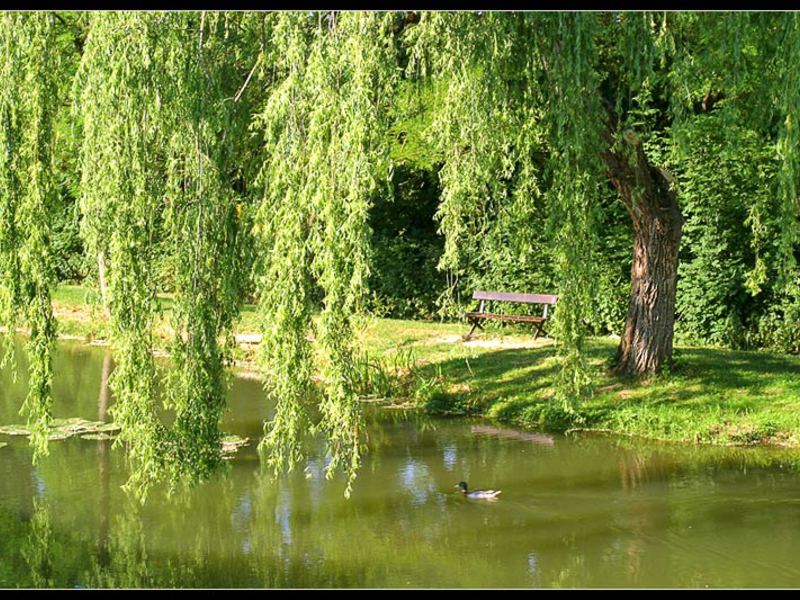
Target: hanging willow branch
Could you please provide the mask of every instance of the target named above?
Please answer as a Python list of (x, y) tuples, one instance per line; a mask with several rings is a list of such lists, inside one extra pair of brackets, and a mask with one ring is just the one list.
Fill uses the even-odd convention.
[(161, 211), (162, 184), (154, 174), (163, 135), (159, 128), (162, 107), (159, 92), (164, 82), (157, 41), (161, 16), (148, 14), (99, 13), (93, 15), (77, 80), (80, 97), (80, 113), (83, 122), (81, 208), (84, 217), (82, 233), (89, 248), (106, 248), (108, 253), (110, 326), (116, 366), (110, 382), (117, 401), (111, 409), (114, 419), (122, 428), (118, 441), (126, 446), (132, 469), (130, 485), (141, 496), (162, 471), (164, 430), (158, 419), (155, 401), (155, 367), (152, 354), (152, 328), (156, 307), (154, 242), (158, 237), (158, 216)]
[(601, 126), (603, 117), (596, 63), (598, 59), (594, 43), (597, 23), (595, 15), (574, 13), (555, 15), (549, 25), (547, 84), (548, 96), (546, 113), (549, 124), (553, 180), (549, 195), (552, 206), (551, 221), (557, 248), (555, 258), (559, 284), (559, 309), (556, 313), (556, 336), (558, 340), (561, 369), (557, 394), (568, 409), (574, 405), (575, 400), (586, 394), (590, 381), (584, 347), (588, 324), (592, 317), (596, 287), (594, 272), (593, 250), (596, 246), (597, 190), (600, 179)]
[(508, 16), (491, 13), (481, 17), (464, 13), (455, 14), (429, 13), (423, 16), (420, 26), (412, 30), (417, 56), (409, 71), (425, 65), (423, 56), (428, 55), (434, 77), (441, 77), (447, 92), (433, 124), (433, 136), (445, 160), (441, 172), (442, 198), (437, 213), (441, 231), (445, 238), (445, 248), (438, 268), (458, 274), (463, 272), (463, 256), (469, 252), (470, 239), (478, 239), (485, 233), (490, 220), (507, 193), (508, 183), (514, 168), (511, 144), (515, 130), (520, 126), (519, 115), (515, 113), (508, 76), (514, 65), (524, 73), (526, 53), (516, 54), (520, 50), (512, 31), (506, 31)]
[[(3, 13), (0, 17), (0, 75), (4, 79), (0, 91), (0, 322), (9, 337), (14, 335), (19, 317), (23, 317), (32, 332), (27, 347), (29, 356), (29, 390), (21, 411), (27, 417), (35, 459), (48, 453), (46, 431), (51, 418), (52, 353), (56, 331), (52, 310), (50, 290), (54, 280), (49, 209), (55, 194), (52, 127), (55, 113), (57, 54), (54, 47), (53, 15), (45, 13)], [(11, 347), (7, 347), (5, 358), (10, 357)]]
[[(225, 344), (237, 315), (247, 279), (241, 199), (232, 186), (237, 185), (241, 165), (236, 161), (247, 124), (249, 104), (229, 102), (238, 81), (239, 56), (231, 42), (233, 27), (246, 32), (244, 15), (196, 14), (94, 14), (77, 82), (83, 126), (82, 185), (83, 236), (92, 252), (107, 252), (109, 269), (109, 301), (116, 366), (112, 382), (117, 401), (112, 411), (122, 430), (119, 440), (128, 447), (133, 472), (128, 485), (142, 498), (153, 481), (166, 477), (173, 482), (203, 480), (221, 464), (220, 418), (225, 405)], [(152, 356), (159, 252), (170, 271), (174, 294), (171, 315), (174, 338), (163, 406), (175, 411), (174, 424), (167, 428), (158, 417), (162, 404), (156, 394), (156, 371)]]
[(238, 313), (246, 282), (242, 254), (242, 227), (239, 198), (232, 188), (234, 165), (228, 164), (229, 157), (237, 156), (236, 142), (244, 137), (244, 114), (235, 119), (233, 103), (224, 101), (231, 96), (228, 87), (234, 79), (225, 75), (233, 68), (223, 36), (229, 20), (239, 17), (202, 13), (199, 19), (179, 19), (172, 27), (183, 33), (172, 43), (173, 61), (180, 67), (174, 78), (175, 93), (168, 149), (166, 234), (170, 242), (170, 262), (174, 279), (173, 329), (176, 333), (172, 351), (174, 366), (168, 381), (169, 406), (176, 410), (176, 418), (171, 435), (176, 473), (197, 482), (208, 476), (221, 462), (221, 435), (219, 423), (225, 404), (225, 354), (221, 342), (227, 338)]
[(389, 20), (384, 14), (352, 13), (317, 15), (279, 14), (274, 29), (274, 51), (281, 74), (258, 121), (265, 137), (264, 199), (259, 210), (257, 233), (265, 250), (259, 292), (264, 331), (262, 354), (267, 390), (277, 400), (276, 416), (269, 424), (262, 446), (273, 468), (293, 467), (302, 457), (300, 437), (309, 419), (306, 403), (311, 390), (312, 361), (308, 335), (312, 320), (312, 284), (314, 280), (323, 294), (323, 309), (315, 330), (324, 356), (324, 388), (317, 428), (325, 432), (329, 455), (328, 476), (341, 466), (349, 476), (347, 494), (360, 461), (363, 427), (352, 381), (354, 327), (366, 281), (369, 232), (366, 223), (372, 193), (386, 173), (386, 151), (382, 139), (385, 104), (390, 97), (394, 61), (387, 33)]
[(310, 109), (309, 95), (303, 85), (310, 39), (306, 17), (285, 12), (278, 16), (274, 25), (273, 40), (279, 81), (267, 99), (257, 123), (263, 130), (266, 161), (263, 168), (264, 197), (256, 213), (255, 237), (259, 244), (260, 279), (257, 283), (262, 339), (260, 358), (265, 370), (266, 390), (276, 401), (276, 413), (260, 446), (267, 451), (270, 465), (276, 470), (293, 467), (302, 457), (300, 441), (308, 422), (308, 416), (304, 404), (310, 391), (312, 369), (310, 345), (306, 339), (312, 316), (309, 247), (310, 204), (305, 192), (304, 170), (297, 165), (305, 165), (304, 154), (307, 150), (306, 123)]

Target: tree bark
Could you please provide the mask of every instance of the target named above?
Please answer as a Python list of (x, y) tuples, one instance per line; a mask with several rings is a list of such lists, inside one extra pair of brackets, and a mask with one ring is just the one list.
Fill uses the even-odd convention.
[(672, 358), (678, 255), (683, 220), (669, 173), (650, 164), (639, 141), (633, 133), (627, 132), (623, 135), (624, 143), (615, 145), (613, 114), (604, 133), (608, 149), (602, 153), (608, 176), (618, 191), (632, 219), (634, 236), (630, 299), (624, 330), (612, 371), (619, 375), (646, 376), (658, 373)]

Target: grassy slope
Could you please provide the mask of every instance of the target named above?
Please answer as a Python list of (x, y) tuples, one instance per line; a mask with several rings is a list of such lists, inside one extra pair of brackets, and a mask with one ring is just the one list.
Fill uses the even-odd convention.
[[(595, 369), (597, 385), (594, 396), (580, 407), (577, 427), (601, 429), (668, 440), (737, 444), (761, 441), (800, 446), (800, 358), (765, 352), (747, 352), (710, 348), (678, 346), (675, 352), (676, 364), (672, 372), (646, 383), (609, 377), (604, 369), (616, 350), (616, 340), (594, 339), (589, 346), (590, 360)], [(478, 337), (478, 343), (496, 341), (500, 347), (469, 347), (463, 343), (431, 344), (430, 339), (465, 332), (465, 327), (457, 325), (437, 325), (381, 320), (367, 333), (368, 347), (390, 354), (393, 347), (413, 347), (417, 360), (430, 361), (424, 368), (428, 375), (439, 372), (444, 383), (442, 393), (428, 400), (428, 407), (446, 412), (471, 412), (526, 426), (542, 424), (570, 428), (563, 415), (546, 411), (547, 402), (552, 396), (557, 366), (553, 344), (532, 348), (503, 347), (499, 344), (524, 343), (530, 337), (512, 337), (489, 333)]]
[[(589, 357), (597, 370), (595, 395), (581, 406), (578, 423), (569, 423), (563, 414), (548, 408), (557, 371), (554, 346), (550, 340), (531, 341), (531, 336), (518, 329), (491, 330), (478, 336), (473, 344), (463, 344), (459, 338), (467, 331), (464, 325), (381, 319), (370, 319), (358, 344), (371, 356), (372, 371), (384, 375), (384, 385), (377, 395), (395, 394), (412, 396), (430, 411), (452, 414), (481, 414), (518, 425), (563, 428), (574, 426), (669, 440), (737, 444), (763, 441), (794, 446), (800, 445), (800, 358), (765, 352), (741, 352), (712, 348), (678, 346), (675, 351), (676, 365), (672, 372), (646, 384), (610, 378), (603, 369), (615, 351), (616, 341), (596, 338), (589, 344)], [(53, 297), (61, 333), (89, 339), (105, 338), (105, 320), (85, 303), (87, 295), (84, 288), (61, 286)], [(255, 309), (246, 305), (235, 333), (257, 332)], [(240, 349), (237, 357), (245, 362), (253, 358), (254, 348)], [(399, 379), (406, 381), (403, 386), (386, 383)], [(156, 328), (166, 335), (164, 320)], [(167, 308), (169, 298), (160, 300)]]

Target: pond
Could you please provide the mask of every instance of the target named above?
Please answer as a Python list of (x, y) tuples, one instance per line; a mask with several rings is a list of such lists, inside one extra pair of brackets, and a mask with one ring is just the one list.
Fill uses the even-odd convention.
[[(27, 438), (0, 436), (0, 464), (0, 587), (557, 587), (748, 587), (800, 587), (800, 477), (797, 452), (777, 449), (726, 449), (665, 445), (601, 437), (566, 437), (522, 432), (473, 419), (439, 419), (378, 409), (369, 413), (369, 450), (349, 500), (343, 497), (343, 479), (325, 480), (322, 444), (317, 444), (305, 467), (276, 481), (262, 473), (255, 445), (270, 411), (256, 379), (234, 378), (222, 430), (253, 439), (212, 480), (170, 497), (155, 489), (144, 506), (135, 505), (120, 487), (128, 479), (123, 451), (102, 440), (70, 439), (51, 442), (51, 454), (34, 468)], [(103, 385), (112, 363), (103, 348), (60, 342), (55, 368), (55, 416), (107, 421), (111, 399)], [(7, 367), (0, 383), (0, 424), (16, 423), (25, 388), (24, 376), (14, 382)], [(503, 490), (497, 502), (467, 500), (453, 488), (461, 479), (473, 486)]]

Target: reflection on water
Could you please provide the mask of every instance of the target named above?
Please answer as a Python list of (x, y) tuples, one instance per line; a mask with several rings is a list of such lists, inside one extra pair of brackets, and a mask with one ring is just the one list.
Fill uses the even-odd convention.
[[(99, 514), (98, 551), (98, 560), (101, 566), (107, 565), (109, 561), (108, 545), (109, 525), (109, 504), (110, 500), (109, 487), (110, 479), (109, 464), (110, 440), (97, 440), (97, 464), (99, 492), (98, 509)], [(97, 420), (104, 422), (109, 422), (108, 413), (109, 398), (110, 394), (108, 385), (112, 363), (110, 352), (104, 352), (102, 362), (102, 368), (99, 386)]]
[(426, 465), (409, 458), (405, 464), (400, 469), (400, 478), (402, 482), (403, 489), (410, 498), (412, 504), (421, 505), (427, 503), (432, 496), (436, 493), (436, 483)]
[[(349, 501), (343, 498), (344, 480), (326, 480), (324, 443), (310, 440), (311, 453), (304, 469), (276, 479), (262, 470), (253, 445), (242, 450), (219, 477), (169, 498), (157, 489), (143, 507), (131, 502), (120, 487), (128, 478), (123, 453), (108, 441), (72, 439), (52, 443), (50, 456), (34, 469), (26, 439), (12, 437), (0, 453), (0, 587), (192, 587), (561, 586), (800, 586), (800, 483), (794, 451), (694, 448), (604, 438), (544, 436), (465, 419), (437, 420), (377, 412), (369, 415), (369, 450)], [(112, 402), (106, 384), (114, 363), (101, 350), (63, 344), (57, 358), (55, 416), (106, 420)], [(235, 380), (222, 430), (257, 439), (263, 420), (270, 416), (257, 381)], [(2, 372), (0, 423), (13, 423), (25, 389)], [(504, 490), (500, 502), (487, 503), (463, 499), (452, 487), (459, 481)]]
[(496, 436), (539, 444), (547, 446), (553, 446), (555, 442), (552, 436), (539, 433), (510, 429), (482, 424), (480, 425), (474, 425), (470, 428), (472, 433), (478, 435)]
[(50, 517), (45, 500), (37, 497), (33, 499), (33, 513), (29, 524), (28, 533), (21, 546), (20, 553), (28, 567), (30, 571), (32, 587), (52, 587), (54, 583), (54, 565), (53, 536), (50, 524)]

